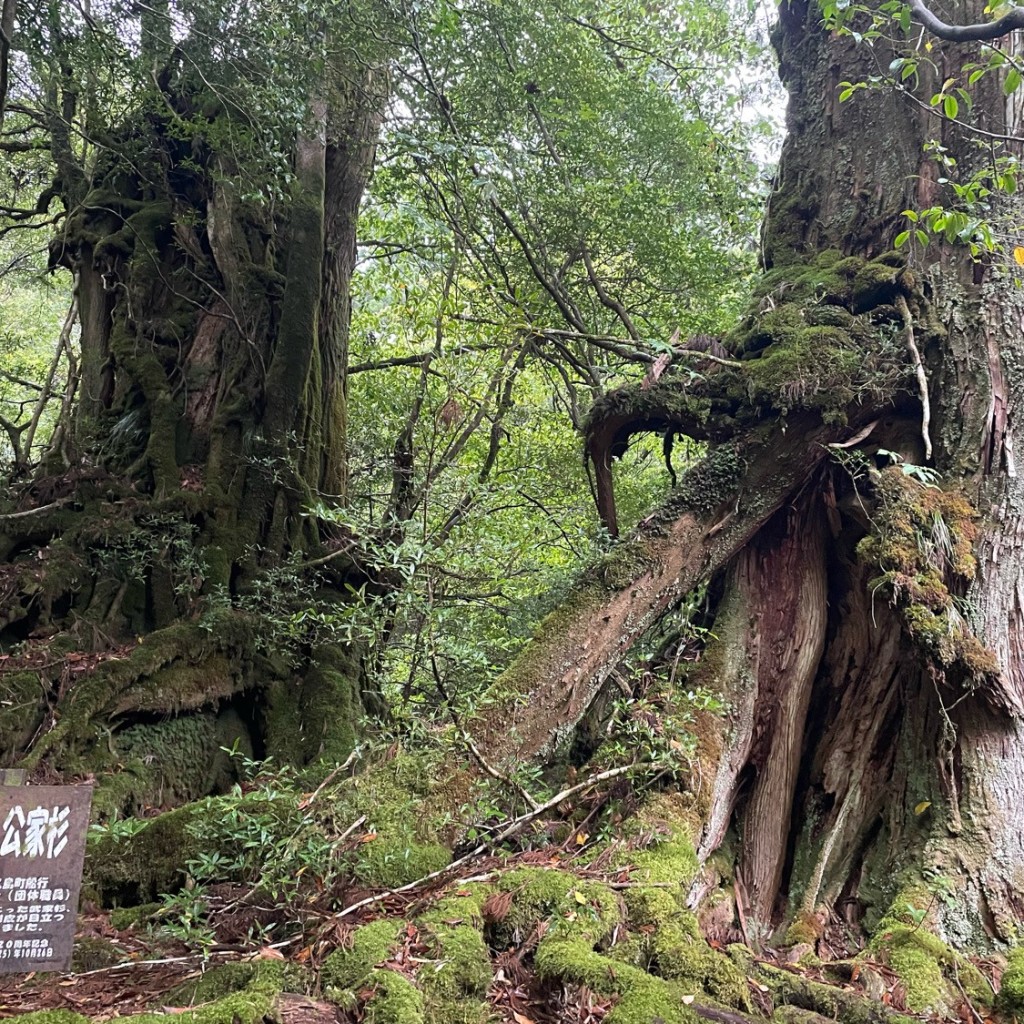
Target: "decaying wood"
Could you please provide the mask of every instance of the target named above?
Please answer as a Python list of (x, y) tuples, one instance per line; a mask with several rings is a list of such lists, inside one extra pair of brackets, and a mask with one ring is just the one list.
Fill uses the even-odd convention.
[(581, 720), (599, 690), (632, 645), (670, 607), (685, 594), (723, 567), (803, 484), (827, 456), (826, 445), (850, 433), (850, 427), (824, 425), (809, 416), (802, 421), (797, 416), (745, 451), (747, 469), (741, 486), (723, 504), (702, 515), (669, 509), (647, 521), (630, 542), (629, 556), (615, 565), (625, 575), (595, 598), (593, 580), (576, 616), (540, 636), (495, 684), (497, 703), (480, 717), (472, 731), (478, 747), (490, 763), (532, 758), (557, 746)]

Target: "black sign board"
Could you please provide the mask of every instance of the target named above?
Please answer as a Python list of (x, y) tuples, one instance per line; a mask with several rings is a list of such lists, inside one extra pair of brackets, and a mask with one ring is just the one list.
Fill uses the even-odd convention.
[(0, 973), (66, 970), (70, 966), (92, 790), (90, 786), (0, 786)]

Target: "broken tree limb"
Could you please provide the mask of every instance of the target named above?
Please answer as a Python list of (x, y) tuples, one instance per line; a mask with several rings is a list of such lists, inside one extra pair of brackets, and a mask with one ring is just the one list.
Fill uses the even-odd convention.
[(686, 501), (682, 492), (674, 496), (631, 537), (583, 577), (562, 607), (541, 624), (533, 641), (492, 686), (490, 703), (470, 726), (477, 747), (489, 763), (496, 765), (542, 756), (569, 738), (602, 686), (633, 645), (677, 600), (724, 566), (811, 475), (827, 454), (826, 446), (862, 424), (827, 426), (809, 414), (792, 418), (739, 447), (735, 484), (720, 487), (717, 495), (706, 487)]

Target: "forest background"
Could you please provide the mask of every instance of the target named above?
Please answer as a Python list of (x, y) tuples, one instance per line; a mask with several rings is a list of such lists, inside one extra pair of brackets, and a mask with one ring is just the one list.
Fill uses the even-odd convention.
[[(296, 990), (316, 994), (315, 1012), (357, 1020), (601, 1019), (630, 1021), (887, 1020), (904, 1012), (981, 1021), (1020, 1008), (1024, 963), (1017, 955), (1024, 853), (1014, 811), (1024, 790), (1021, 503), (1014, 456), (1020, 314), (1018, 7), (786, 1), (770, 36), (789, 98), (786, 143), (774, 174), (769, 12), (756, 3), (564, 3), (527, 12), (503, 2), (81, 5), (4, 2), (0, 28), (0, 149), (4, 150), (0, 404), (6, 496), (0, 515), (0, 752), (38, 781), (89, 779), (96, 785), (86, 888), (105, 971), (162, 942), (183, 942), (204, 957), (259, 955), (170, 995), (202, 1021), (288, 1016)], [(43, 991), (29, 985), (11, 1006), (31, 1010)]]

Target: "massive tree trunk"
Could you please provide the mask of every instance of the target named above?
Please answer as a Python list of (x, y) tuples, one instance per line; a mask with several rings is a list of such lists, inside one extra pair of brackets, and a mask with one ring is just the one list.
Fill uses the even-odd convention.
[[(501, 682), (499, 693), (530, 692), (531, 703), (499, 705), (479, 726), (485, 751), (496, 760), (547, 750), (569, 732), (634, 641), (691, 587), (711, 579), (717, 600), (712, 640), (691, 679), (720, 692), (731, 708), (718, 729), (702, 729), (702, 782), (694, 784), (695, 838), (704, 873), (692, 889), (695, 905), (726, 875), (738, 904), (736, 922), (752, 939), (798, 919), (811, 936), (831, 914), (906, 947), (920, 922), (957, 948), (1010, 942), (1023, 920), (1024, 846), (1017, 813), (1024, 788), (1021, 535), (1024, 498), (1014, 464), (1016, 405), (1021, 396), (1022, 294), (991, 259), (973, 260), (966, 245), (939, 237), (892, 251), (907, 211), (952, 201), (928, 141), (937, 138), (965, 177), (985, 155), (960, 128), (926, 101), (973, 56), (962, 48), (936, 41), (916, 96), (889, 86), (859, 89), (841, 103), (842, 82), (866, 82), (888, 66), (896, 51), (826, 30), (815, 0), (786, 0), (774, 38), (789, 96), (788, 133), (763, 235), (764, 274), (749, 311), (696, 385), (662, 380), (607, 397), (592, 414), (587, 434), (602, 516), (615, 529), (612, 460), (638, 431), (677, 431), (709, 442), (710, 456), (682, 481), (679, 493), (593, 574)], [(990, 75), (974, 93), (974, 120), (987, 132), (1011, 136), (1018, 126), (997, 75)], [(983, 3), (964, 1), (948, 16), (959, 24), (981, 20)], [(988, 210), (995, 219), (1018, 201), (1006, 194)], [(919, 978), (910, 1001), (936, 1003)]]
[[(22, 646), (4, 661), (4, 680), (16, 698), (0, 711), (0, 745), (5, 761), (124, 776), (107, 790), (113, 811), (195, 797), (217, 786), (219, 748), (238, 741), (243, 749), (293, 762), (348, 753), (364, 708), (358, 651), (323, 632), (295, 625), (298, 612), (337, 601), (345, 578), (367, 578), (343, 551), (346, 540), (316, 518), (316, 508), (344, 502), (345, 372), (356, 218), (383, 113), (386, 75), (371, 62), (355, 67), (347, 56), (330, 56), (312, 90), (311, 115), (294, 144), (292, 183), (283, 196), (247, 196), (248, 162), (264, 160), (259, 138), (232, 125), (233, 114), (173, 57), (161, 75), (162, 87), (114, 135), (88, 170), (54, 143), (66, 216), (51, 257), (74, 275), (81, 328), (80, 386), (75, 420), (62, 423), (41, 474), (20, 486), (0, 524), (3, 594), (0, 647)], [(61, 657), (73, 653), (80, 675)]]

